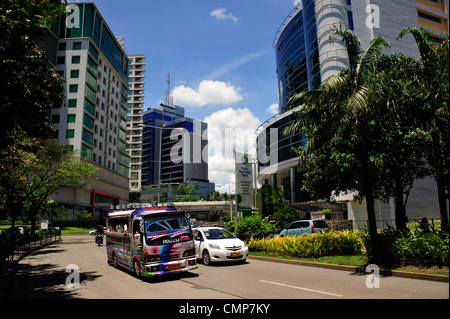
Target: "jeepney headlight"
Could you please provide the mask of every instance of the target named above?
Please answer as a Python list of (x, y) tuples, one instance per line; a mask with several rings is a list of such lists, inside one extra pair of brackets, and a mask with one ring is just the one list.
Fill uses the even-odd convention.
[(195, 256), (195, 250), (186, 250), (183, 255), (183, 257), (194, 256)]
[(161, 257), (158, 255), (149, 255), (151, 256), (146, 256), (145, 261), (148, 262), (154, 262), (161, 261)]

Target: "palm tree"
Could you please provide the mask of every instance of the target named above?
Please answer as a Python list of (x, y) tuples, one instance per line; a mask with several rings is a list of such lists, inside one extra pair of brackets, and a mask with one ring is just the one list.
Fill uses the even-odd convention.
[(370, 43), (367, 49), (363, 51), (359, 40), (351, 30), (336, 29), (329, 40), (336, 41), (340, 38), (346, 46), (349, 60), (349, 68), (342, 70), (339, 74), (331, 76), (322, 82), (319, 90), (299, 93), (291, 98), (288, 103), (288, 108), (298, 108), (298, 118), (284, 130), (284, 134), (288, 135), (301, 132), (304, 128), (308, 127), (310, 132), (307, 143), (300, 155), (301, 160), (307, 157), (314, 151), (317, 145), (331, 141), (335, 137), (338, 128), (344, 125), (350, 125), (355, 129), (357, 157), (361, 166), (361, 183), (359, 191), (366, 198), (369, 229), (370, 237), (375, 241), (377, 233), (374, 203), (373, 184), (371, 177), (371, 169), (369, 161), (369, 152), (366, 143), (365, 129), (366, 125), (364, 116), (368, 109), (370, 99), (369, 95), (370, 89), (367, 85), (366, 80), (367, 73), (371, 70), (373, 63), (382, 52), (382, 48), (390, 46), (383, 37), (374, 38)]
[[(407, 34), (411, 34), (414, 38), (418, 47), (421, 58), (425, 84), (428, 90), (424, 90), (426, 103), (429, 108), (430, 115), (427, 121), (430, 127), (433, 144), (432, 162), (430, 164), (435, 168), (435, 178), (437, 183), (439, 208), (441, 219), (441, 223), (443, 230), (448, 224), (447, 207), (445, 189), (444, 161), (448, 164), (448, 154), (443, 153), (441, 149), (442, 138), (442, 134), (448, 134), (448, 125), (445, 132), (440, 132), (439, 125), (443, 122), (445, 117), (448, 124), (449, 110), (448, 74), (449, 64), (448, 58), (449, 46), (449, 40), (448, 36), (441, 46), (438, 45), (429, 39), (431, 32), (423, 27), (418, 28), (414, 27), (406, 27), (397, 38), (403, 37)], [(443, 159), (446, 155), (446, 161)], [(447, 104), (447, 109), (444, 108)], [(448, 135), (443, 138), (448, 138)]]

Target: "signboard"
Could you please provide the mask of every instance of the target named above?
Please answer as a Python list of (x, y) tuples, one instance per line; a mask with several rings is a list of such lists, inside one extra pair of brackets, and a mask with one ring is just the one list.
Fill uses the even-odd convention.
[(238, 211), (247, 212), (249, 211), (251, 214), (251, 209), (253, 205), (253, 185), (252, 164), (249, 162), (247, 154), (238, 152), (235, 152), (235, 170), (236, 186), (237, 208)]
[(48, 224), (49, 224), (48, 220), (41, 220), (40, 225), (40, 229), (43, 230), (47, 230), (48, 228)]
[(311, 212), (310, 214), (311, 220), (314, 220), (325, 219), (325, 215), (323, 215), (321, 211), (317, 212)]

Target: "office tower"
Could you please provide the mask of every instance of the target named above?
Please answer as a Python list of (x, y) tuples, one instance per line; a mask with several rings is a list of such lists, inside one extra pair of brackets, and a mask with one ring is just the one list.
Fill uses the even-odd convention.
[(200, 188), (199, 193), (206, 193), (214, 191), (214, 183), (208, 183), (208, 164), (202, 154), (207, 154), (208, 143), (206, 134), (207, 124), (203, 122), (194, 120), (185, 116), (185, 109), (175, 105), (161, 104), (159, 108), (149, 109), (143, 113), (142, 163), (142, 178), (143, 194), (147, 192), (146, 201), (150, 198), (149, 194), (154, 194), (161, 191), (167, 195), (171, 191), (174, 197), (176, 190), (170, 191), (171, 188), (175, 189), (181, 183), (198, 183)]
[[(284, 196), (291, 203), (307, 201), (309, 195), (301, 190), (302, 181), (306, 168), (298, 165), (299, 156), (293, 149), (306, 144), (305, 136), (301, 134), (285, 137), (282, 130), (291, 123), (295, 116), (292, 110), (287, 110), (286, 106), (289, 99), (298, 93), (317, 89), (324, 80), (348, 67), (348, 59), (345, 46), (341, 43), (330, 43), (329, 37), (335, 27), (352, 30), (361, 42), (365, 49), (373, 38), (381, 36), (392, 44), (392, 48), (384, 50), (386, 54), (400, 52), (408, 56), (420, 57), (414, 38), (410, 34), (397, 41), (397, 37), (404, 28), (424, 26), (434, 33), (432, 40), (439, 42), (449, 33), (448, 22), (448, 0), (404, 0), (392, 1), (370, 0), (363, 1), (353, 0), (302, 0), (299, 4), (284, 20), (276, 33), (273, 45), (275, 49), (279, 104), (280, 113), (265, 121), (258, 131), (258, 181), (262, 184), (283, 185)], [(424, 203), (432, 205), (436, 193), (434, 181), (419, 181), (423, 191), (415, 197)], [(436, 210), (436, 199), (433, 206), (429, 207), (430, 213)], [(410, 199), (408, 204), (412, 207), (414, 199)], [(414, 192), (420, 188), (415, 186)], [(408, 208), (410, 212), (416, 208)]]
[(53, 200), (69, 209), (70, 215), (68, 219), (75, 219), (75, 212), (85, 210), (92, 212), (94, 220), (101, 220), (110, 206), (128, 203), (128, 181), (130, 161), (126, 148), (128, 77), (129, 60), (119, 43), (96, 7), (93, 3), (71, 4), (72, 12), (66, 14), (69, 19), (61, 18), (51, 34), (53, 40), (57, 38), (56, 57), (56, 68), (66, 79), (65, 88), (66, 96), (64, 104), (52, 110), (50, 115), (51, 123), (57, 133), (59, 143), (68, 145), (70, 149), (80, 152), (80, 156), (101, 169), (98, 175), (98, 181), (91, 189), (63, 188), (51, 196)]

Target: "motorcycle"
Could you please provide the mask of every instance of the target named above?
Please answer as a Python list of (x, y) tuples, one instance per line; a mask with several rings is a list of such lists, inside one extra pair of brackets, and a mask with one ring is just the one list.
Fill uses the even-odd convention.
[(99, 246), (103, 244), (103, 235), (104, 237), (103, 233), (96, 232), (95, 235), (95, 241), (98, 245)]

